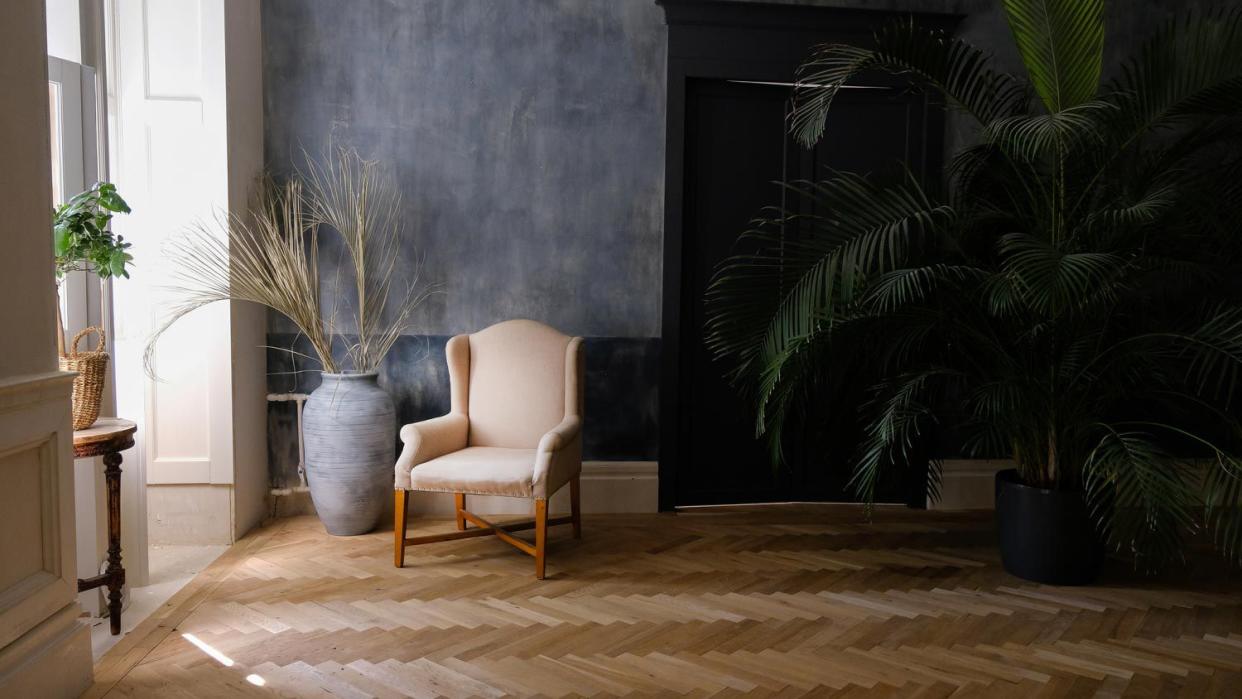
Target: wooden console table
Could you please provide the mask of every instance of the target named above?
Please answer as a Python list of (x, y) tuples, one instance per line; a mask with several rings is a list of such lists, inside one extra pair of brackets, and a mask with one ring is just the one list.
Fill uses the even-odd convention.
[(122, 458), (120, 452), (133, 446), (137, 423), (119, 418), (104, 417), (98, 419), (91, 427), (74, 432), (73, 444), (75, 458), (102, 456), (104, 461), (107, 493), (108, 543), (107, 566), (103, 574), (78, 580), (78, 592), (108, 586), (108, 605), (111, 635), (120, 634), (123, 588), (125, 581), (125, 571), (121, 564), (120, 517), (120, 482)]

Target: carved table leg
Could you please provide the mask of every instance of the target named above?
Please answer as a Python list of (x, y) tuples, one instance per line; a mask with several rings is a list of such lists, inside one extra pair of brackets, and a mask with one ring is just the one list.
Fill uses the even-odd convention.
[(110, 452), (103, 456), (107, 491), (108, 523), (108, 561), (105, 574), (108, 579), (108, 603), (111, 635), (120, 635), (123, 587), (125, 582), (125, 571), (121, 563), (120, 512), (120, 483), (122, 458), (120, 452)]

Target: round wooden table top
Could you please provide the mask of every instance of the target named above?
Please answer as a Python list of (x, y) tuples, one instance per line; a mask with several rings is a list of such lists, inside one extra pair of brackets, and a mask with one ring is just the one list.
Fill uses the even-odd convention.
[(73, 441), (75, 457), (80, 458), (124, 450), (134, 445), (133, 437), (137, 427), (136, 422), (114, 417), (101, 417), (91, 426), (85, 429), (74, 431)]

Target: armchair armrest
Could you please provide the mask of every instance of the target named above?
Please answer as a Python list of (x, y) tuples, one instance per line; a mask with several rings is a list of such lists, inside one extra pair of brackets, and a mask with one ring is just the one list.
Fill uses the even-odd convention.
[(563, 421), (550, 431), (544, 434), (539, 443), (538, 448), (539, 453), (549, 453), (559, 451), (568, 445), (578, 436), (582, 422), (580, 416), (567, 416)]
[(451, 452), (465, 448), (467, 444), (469, 421), (466, 415), (459, 413), (451, 413), (443, 416), (403, 426), (400, 431), (400, 437), (404, 444), (403, 450), (395, 465), (395, 488), (407, 488), (410, 483), (410, 471), (417, 465)]
[(546, 498), (567, 482), (581, 470), (581, 445), (580, 432), (582, 423), (581, 416), (565, 416), (562, 422), (542, 437), (537, 449), (532, 483), (536, 498)]

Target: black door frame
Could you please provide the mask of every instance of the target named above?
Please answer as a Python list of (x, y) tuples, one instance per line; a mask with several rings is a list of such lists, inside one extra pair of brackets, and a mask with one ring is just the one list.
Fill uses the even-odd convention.
[[(660, 511), (669, 511), (676, 506), (677, 465), (684, 462), (686, 441), (683, 437), (686, 425), (680, 399), (684, 394), (681, 343), (683, 310), (688, 299), (683, 298), (685, 132), (687, 81), (696, 78), (782, 82), (791, 81), (799, 64), (806, 58), (804, 46), (827, 41), (867, 44), (878, 25), (897, 17), (911, 17), (911, 13), (713, 0), (656, 0), (664, 9), (668, 28), (665, 187), (659, 451), (658, 474)], [(929, 114), (927, 152), (938, 154), (943, 150), (944, 120), (937, 114)], [(929, 27), (952, 30), (962, 17), (956, 14), (915, 14), (915, 21)]]

